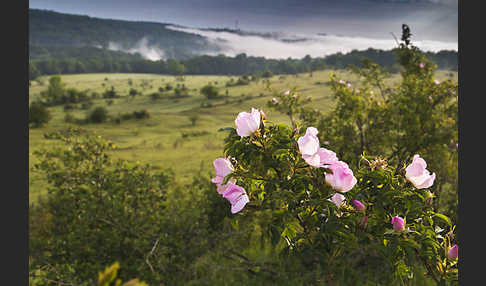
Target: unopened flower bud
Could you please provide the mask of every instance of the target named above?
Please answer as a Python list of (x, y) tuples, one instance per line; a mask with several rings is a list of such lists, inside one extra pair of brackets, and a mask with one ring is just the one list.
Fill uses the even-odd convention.
[(360, 222), (360, 226), (364, 228), (367, 226), (368, 220), (368, 216), (364, 216), (361, 220)]
[(456, 260), (458, 257), (458, 246), (456, 243), (454, 246), (450, 248), (447, 255), (450, 260)]
[(391, 222), (393, 225), (394, 230), (398, 232), (403, 231), (405, 228), (405, 224), (404, 219), (398, 216), (394, 216), (396, 217), (393, 217)]
[(361, 202), (357, 200), (353, 200), (352, 203), (357, 210), (360, 211), (364, 211), (365, 207)]
[(265, 113), (261, 110), (260, 109), (260, 114), (262, 119), (266, 119), (266, 117)]
[(430, 206), (432, 205), (434, 196), (432, 192), (428, 191), (426, 193), (426, 198), (425, 203)]

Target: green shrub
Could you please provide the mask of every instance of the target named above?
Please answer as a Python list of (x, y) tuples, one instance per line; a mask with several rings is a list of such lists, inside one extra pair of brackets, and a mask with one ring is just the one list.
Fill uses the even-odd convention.
[(44, 125), (48, 123), (51, 119), (52, 118), (50, 113), (46, 106), (40, 102), (36, 101), (37, 102), (32, 102), (29, 107), (29, 125), (35, 128), (44, 126)]
[(202, 95), (203, 95), (208, 99), (215, 99), (219, 97), (219, 93), (217, 88), (210, 84), (208, 84), (203, 87), (202, 87), (200, 91)]
[(102, 107), (97, 107), (88, 115), (87, 120), (88, 122), (95, 123), (102, 123), (106, 121), (108, 117), (108, 112), (106, 108)]

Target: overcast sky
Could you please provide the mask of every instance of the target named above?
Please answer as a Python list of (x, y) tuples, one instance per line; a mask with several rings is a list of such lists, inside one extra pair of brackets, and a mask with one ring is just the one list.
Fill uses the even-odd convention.
[(401, 35), (401, 23), (407, 23), (411, 28), (414, 39), (420, 41), (437, 41), (457, 43), (458, 35), (458, 0), (282, 0), (278, 1), (260, 0), (178, 0), (174, 1), (152, 0), (83, 0), (29, 0), (29, 8), (46, 9), (66, 13), (85, 15), (102, 18), (170, 23), (196, 28), (235, 28), (237, 22), (238, 29), (253, 31), (279, 31), (308, 34), (322, 33), (347, 36), (381, 39), (391, 39), (391, 31), (398, 37)]

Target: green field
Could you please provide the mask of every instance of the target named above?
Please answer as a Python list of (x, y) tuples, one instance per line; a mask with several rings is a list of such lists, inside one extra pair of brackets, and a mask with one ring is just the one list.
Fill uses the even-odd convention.
[[(106, 99), (96, 98), (91, 109), (100, 106), (105, 107), (111, 116), (146, 109), (150, 115), (149, 119), (123, 121), (119, 124), (112, 122), (100, 124), (87, 124), (80, 127), (90, 130), (103, 137), (113, 141), (118, 147), (113, 153), (113, 157), (146, 163), (162, 169), (171, 168), (177, 175), (178, 183), (188, 183), (196, 172), (201, 171), (206, 173), (213, 172), (212, 161), (216, 158), (222, 156), (225, 132), (217, 132), (221, 127), (234, 127), (234, 120), (240, 111), (250, 111), (251, 107), (262, 109), (271, 121), (289, 123), (289, 119), (277, 112), (267, 109), (266, 104), (272, 97), (271, 91), (267, 90), (263, 81), (249, 83), (249, 85), (226, 87), (226, 83), (230, 80), (230, 76), (184, 76), (184, 81), (178, 81), (174, 76), (147, 74), (80, 74), (60, 76), (67, 87), (101, 93), (113, 86), (121, 97), (113, 99), (113, 103), (109, 105)], [(280, 92), (296, 87), (302, 96), (309, 96), (313, 98), (312, 106), (324, 112), (330, 110), (333, 104), (328, 83), (332, 72), (336, 73), (339, 77), (352, 82), (356, 80), (346, 71), (320, 71), (313, 73), (312, 78), (308, 73), (295, 75), (274, 76), (270, 79), (271, 87)], [(53, 118), (45, 127), (29, 129), (29, 168), (35, 164), (36, 158), (32, 155), (34, 151), (54, 143), (43, 138), (43, 134), (73, 125), (64, 122), (65, 111), (62, 106), (49, 107)], [(39, 174), (29, 170), (29, 201), (33, 202), (46, 193), (46, 183)], [(172, 92), (167, 90), (160, 99), (152, 100), (150, 94), (165, 86), (168, 82), (174, 87), (178, 84), (184, 84), (189, 90), (189, 97), (177, 99), (171, 98)], [(227, 88), (229, 97), (209, 101), (199, 92), (200, 88), (210, 82), (219, 88), (220, 93), (224, 95)], [(29, 88), (29, 102), (38, 98), (41, 91), (47, 89), (48, 77), (42, 77), (37, 81), (33, 82)], [(438, 71), (436, 76), (439, 81), (451, 77), (450, 71)], [(77, 109), (70, 113), (78, 118), (83, 118), (88, 111)], [(184, 138), (182, 133), (206, 131), (208, 133), (198, 136), (188, 136)], [(132, 98), (128, 95), (130, 88), (134, 88), (143, 93)], [(199, 114), (199, 119), (194, 127), (189, 118), (193, 114)], [(457, 73), (452, 71), (452, 79), (457, 81)], [(210, 103), (212, 107), (201, 107), (202, 103)], [(390, 81), (398, 80), (400, 75), (396, 75)]]

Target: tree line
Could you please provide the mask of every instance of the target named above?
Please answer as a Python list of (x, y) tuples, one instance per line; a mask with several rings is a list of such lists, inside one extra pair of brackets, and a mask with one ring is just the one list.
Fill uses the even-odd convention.
[[(386, 51), (370, 48), (363, 51), (354, 50), (345, 54), (339, 52), (325, 57), (312, 57), (308, 55), (301, 59), (267, 59), (263, 57), (248, 56), (244, 53), (231, 57), (223, 55), (212, 56), (206, 55), (180, 60), (172, 59), (153, 61), (135, 57), (94, 57), (34, 59), (29, 60), (29, 80), (34, 80), (39, 76), (43, 75), (89, 73), (147, 73), (181, 75), (206, 75), (210, 74), (227, 75), (240, 75), (260, 73), (285, 74), (293, 74), (328, 69), (341, 69), (350, 66), (361, 66), (362, 59), (367, 58), (383, 66), (386, 71), (393, 73), (400, 72), (401, 68), (397, 61), (393, 50)], [(441, 51), (424, 53), (426, 58), (437, 64), (439, 69), (457, 70), (457, 51)]]

